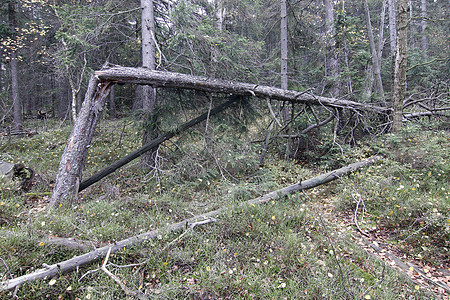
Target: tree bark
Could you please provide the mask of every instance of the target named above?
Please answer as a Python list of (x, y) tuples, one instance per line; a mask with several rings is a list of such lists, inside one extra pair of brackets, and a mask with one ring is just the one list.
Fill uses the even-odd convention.
[(398, 0), (398, 27), (396, 49), (396, 53), (394, 69), (393, 103), (393, 115), (392, 132), (397, 132), (402, 128), (403, 110), (403, 105), (405, 98), (407, 63), (407, 53), (408, 49), (407, 40), (408, 14), (407, 16), (408, 4), (407, 0)]
[(105, 177), (110, 174), (116, 171), (116, 170), (147, 152), (151, 151), (155, 149), (162, 143), (168, 140), (174, 136), (186, 130), (207, 119), (208, 116), (214, 115), (224, 110), (230, 106), (240, 98), (234, 96), (232, 99), (216, 107), (209, 112), (207, 112), (194, 119), (187, 122), (180, 126), (176, 129), (168, 132), (151, 141), (139, 149), (131, 153), (95, 174), (81, 183), (78, 191), (81, 191)]
[(325, 29), (326, 51), (326, 70), (327, 86), (329, 87), (328, 91), (331, 97), (335, 98), (339, 97), (340, 91), (339, 75), (338, 60), (338, 51), (336, 47), (336, 42), (335, 35), (336, 33), (335, 26), (334, 9), (333, 0), (324, 0), (325, 12)]
[(64, 201), (68, 202), (76, 195), (80, 181), (82, 177), (82, 172), (90, 143), (91, 143), (95, 127), (100, 117), (107, 98), (108, 93), (111, 86), (110, 82), (99, 83), (98, 79), (92, 75), (89, 84), (81, 110), (68, 141), (61, 159), (50, 204), (52, 206), (60, 205)]
[(390, 50), (392, 59), (394, 62), (396, 50), (397, 33), (396, 8), (396, 0), (388, 0), (388, 4), (389, 22), (390, 42)]
[[(19, 93), (18, 67), (18, 60), (16, 50), (13, 50), (11, 54), (10, 63), (11, 87), (11, 94), (13, 101), (13, 124), (14, 130), (18, 132), (22, 129), (23, 125), (22, 114), (22, 105)], [(13, 39), (15, 38), (16, 32), (17, 23), (16, 16), (16, 1), (9, 1), (8, 6), (8, 10), (9, 26), (12, 33), (13, 31)]]
[(425, 55), (428, 48), (428, 36), (426, 31), (427, 23), (427, 0), (421, 0), (421, 19), (422, 17), (421, 24), (421, 50), (423, 50)]
[[(151, 70), (155, 70), (155, 34), (154, 11), (154, 5), (153, 0), (141, 0), (140, 2), (142, 11), (141, 16), (142, 28), (141, 32), (142, 40), (142, 66)], [(142, 145), (145, 145), (152, 140), (158, 135), (157, 130), (157, 117), (154, 113), (157, 99), (156, 96), (156, 90), (151, 86), (145, 84), (142, 88), (143, 106), (144, 132), (143, 134)], [(153, 151), (147, 152), (141, 156), (141, 163), (144, 168), (150, 168), (154, 167), (155, 161), (155, 156), (156, 152)]]
[(290, 102), (349, 109), (354, 110), (378, 113), (388, 113), (393, 109), (347, 100), (330, 98), (315, 95), (308, 92), (300, 92), (255, 84), (235, 82), (177, 73), (150, 70), (143, 68), (134, 68), (116, 66), (95, 72), (95, 76), (102, 82), (112, 82), (131, 83), (145, 85), (152, 85), (156, 87), (165, 87), (191, 89), (208, 92), (251, 96), (255, 96), (265, 99), (271, 99)]
[(286, 90), (288, 89), (288, 78), (287, 74), (288, 64), (288, 59), (287, 36), (287, 17), (286, 0), (282, 0), (280, 1), (281, 11), (281, 66), (281, 89)]
[[(280, 31), (280, 41), (281, 55), (280, 59), (281, 65), (281, 89), (286, 90), (288, 89), (288, 77), (287, 73), (288, 69), (288, 55), (287, 34), (288, 30), (287, 25), (287, 13), (286, 0), (280, 0), (280, 14), (281, 18)], [(288, 104), (289, 103), (285, 103), (284, 108), (282, 112), (283, 123), (286, 124), (290, 121), (290, 108)], [(291, 141), (289, 138), (286, 142), (286, 152), (285, 154), (288, 159), (291, 155)], [(286, 134), (290, 135), (289, 134), (290, 129), (289, 126), (286, 129)], [(263, 151), (265, 152), (265, 148)]]
[[(367, 0), (364, 0), (364, 7), (366, 24), (369, 42), (372, 61), (373, 68), (372, 68), (374, 76), (375, 82), (375, 90), (378, 96), (384, 98), (384, 93), (382, 81), (381, 76), (381, 64), (380, 57), (378, 53), (372, 28), (369, 8)], [(382, 37), (379, 38), (382, 39)]]
[(41, 279), (55, 277), (73, 270), (80, 266), (85, 265), (102, 258), (106, 256), (108, 252), (113, 253), (123, 249), (125, 247), (129, 247), (155, 238), (163, 232), (169, 232), (183, 229), (192, 224), (209, 219), (230, 210), (248, 205), (257, 205), (266, 203), (272, 200), (277, 199), (295, 192), (310, 189), (337, 179), (355, 170), (374, 163), (381, 158), (376, 156), (318, 176), (270, 193), (258, 198), (247, 201), (237, 206), (228, 206), (185, 220), (181, 222), (169, 225), (162, 229), (158, 229), (131, 237), (97, 249), (82, 255), (77, 256), (62, 262), (48, 266), (44, 269), (40, 269), (32, 273), (21, 276), (13, 279), (0, 282), (0, 291), (10, 290), (25, 283)]

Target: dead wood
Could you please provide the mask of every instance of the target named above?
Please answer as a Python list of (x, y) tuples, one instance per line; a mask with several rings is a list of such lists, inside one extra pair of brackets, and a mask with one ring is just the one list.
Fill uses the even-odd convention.
[(42, 242), (46, 243), (44, 244), (60, 246), (71, 250), (80, 250), (87, 251), (91, 249), (95, 248), (93, 244), (93, 243), (86, 241), (79, 240), (75, 238), (66, 238), (54, 237), (50, 237)]
[[(74, 257), (68, 260), (48, 266), (44, 269), (40, 269), (32, 273), (28, 274), (12, 279), (0, 282), (0, 291), (9, 290), (35, 280), (55, 277), (73, 270), (78, 267), (91, 263), (96, 260), (105, 257), (109, 251), (113, 253), (127, 247), (142, 243), (155, 238), (162, 233), (183, 229), (194, 223), (201, 224), (202, 222), (229, 210), (233, 210), (235, 206), (224, 207), (165, 227), (131, 237), (97, 249), (88, 253)], [(378, 155), (324, 174), (315, 177), (267, 194), (258, 198), (247, 201), (237, 207), (254, 204), (255, 205), (262, 204), (295, 192), (313, 188), (341, 177), (355, 170), (374, 163), (380, 159)]]
[(413, 118), (424, 117), (438, 116), (443, 117), (449, 117), (450, 115), (442, 112), (427, 111), (425, 112), (417, 112), (404, 114), (403, 117), (407, 119)]
[(146, 85), (151, 85), (155, 87), (165, 87), (174, 88), (191, 89), (208, 92), (250, 96), (254, 96), (265, 99), (269, 99), (314, 105), (319, 106), (326, 106), (340, 108), (344, 108), (361, 111), (366, 111), (378, 113), (390, 113), (391, 109), (389, 108), (347, 100), (317, 96), (309, 92), (301, 92), (254, 84), (221, 80), (178, 73), (152, 70), (145, 68), (134, 68), (118, 66), (114, 66), (95, 72), (94, 74), (100, 82), (127, 83)]
[(139, 149), (131, 153), (100, 171), (90, 177), (81, 183), (78, 190), (79, 192), (85, 189), (91, 185), (97, 182), (108, 175), (116, 171), (116, 170), (147, 152), (155, 149), (162, 143), (168, 140), (176, 135), (188, 129), (205, 120), (210, 116), (214, 115), (224, 110), (230, 106), (240, 98), (238, 97), (233, 97), (230, 100), (201, 115), (200, 116), (185, 123), (173, 130), (166, 133), (151, 141)]

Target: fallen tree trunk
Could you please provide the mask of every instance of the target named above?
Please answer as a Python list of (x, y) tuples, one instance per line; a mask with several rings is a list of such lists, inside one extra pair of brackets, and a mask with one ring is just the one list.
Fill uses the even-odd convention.
[(254, 96), (266, 99), (270, 99), (321, 106), (325, 106), (380, 113), (387, 113), (392, 112), (390, 108), (361, 103), (347, 100), (323, 97), (314, 95), (308, 92), (301, 92), (254, 84), (221, 80), (184, 74), (152, 70), (145, 68), (135, 68), (115, 66), (98, 71), (94, 73), (100, 82), (129, 83), (147, 85), (151, 85), (155, 87), (164, 87), (190, 89), (216, 93), (228, 93), (236, 95), (241, 95)]
[(132, 83), (160, 87), (183, 88), (209, 92), (239, 95), (249, 95), (264, 98), (322, 106), (350, 109), (356, 111), (362, 111), (380, 114), (389, 114), (392, 109), (352, 101), (316, 96), (310, 93), (285, 90), (272, 87), (253, 84), (227, 81), (176, 73), (156, 71), (143, 68), (130, 68), (118, 66), (104, 68), (94, 73), (90, 81), (81, 110), (68, 141), (60, 162), (50, 203), (51, 206), (61, 205), (63, 201), (70, 202), (75, 198), (79, 189), (88, 149), (91, 142), (95, 128), (104, 106), (110, 88), (116, 83)]
[(110, 174), (114, 172), (121, 167), (142, 155), (144, 153), (152, 150), (159, 146), (162, 143), (168, 140), (177, 134), (182, 132), (188, 129), (205, 120), (210, 116), (214, 115), (224, 110), (230, 106), (240, 98), (238, 97), (234, 97), (226, 102), (216, 107), (210, 111), (203, 114), (198, 117), (187, 122), (183, 124), (174, 130), (170, 131), (151, 141), (139, 149), (131, 153), (107, 167), (93, 175), (81, 183), (79, 187), (79, 192), (83, 190), (98, 181)]
[(449, 117), (450, 115), (443, 112), (438, 112), (429, 111), (425, 112), (417, 112), (405, 114), (402, 116), (407, 119), (412, 118), (427, 117), (436, 116), (445, 117)]
[[(32, 273), (24, 275), (20, 277), (0, 282), (0, 291), (10, 290), (25, 283), (40, 279), (51, 278), (71, 271), (80, 266), (88, 264), (98, 259), (105, 257), (109, 251), (113, 253), (126, 247), (142, 243), (155, 238), (163, 232), (169, 232), (185, 228), (190, 224), (198, 223), (198, 222), (215, 216), (228, 210), (236, 208), (232, 206), (230, 207), (224, 207), (177, 223), (169, 225), (163, 228), (140, 234), (107, 246), (102, 247), (90, 252), (53, 265), (48, 266), (44, 269), (40, 269)], [(381, 158), (376, 156), (344, 167), (318, 176), (270, 193), (255, 199), (244, 202), (239, 207), (252, 204), (255, 205), (265, 203), (269, 201), (295, 192), (313, 188), (341, 177), (355, 170), (374, 163)]]

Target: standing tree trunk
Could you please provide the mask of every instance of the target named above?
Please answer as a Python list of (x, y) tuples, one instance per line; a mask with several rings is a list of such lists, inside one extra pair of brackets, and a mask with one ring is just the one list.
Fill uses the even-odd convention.
[(390, 41), (390, 48), (392, 60), (393, 62), (395, 58), (396, 49), (397, 33), (396, 23), (397, 25), (396, 18), (396, 0), (388, 0), (389, 23)]
[[(380, 56), (378, 53), (376, 46), (372, 28), (369, 8), (367, 0), (364, 0), (364, 7), (366, 24), (368, 35), (369, 42), (372, 61), (373, 68), (372, 68), (374, 76), (375, 82), (375, 88), (376, 94), (380, 97), (384, 98), (384, 93), (382, 81), (381, 76), (381, 65)], [(378, 38), (382, 39), (382, 35)]]
[(223, 26), (225, 14), (226, 11), (223, 4), (224, 4), (223, 1), (225, 0), (217, 0), (215, 1), (216, 7), (216, 13), (215, 11), (216, 17), (216, 22), (217, 28), (221, 33), (223, 30)]
[(408, 49), (407, 40), (408, 14), (407, 16), (408, 6), (408, 0), (398, 0), (398, 15), (396, 53), (394, 69), (393, 103), (393, 115), (392, 132), (397, 132), (401, 129), (403, 113), (403, 104), (405, 96), (407, 63), (407, 53)]
[[(22, 129), (23, 125), (22, 116), (21, 101), (19, 93), (18, 70), (18, 63), (17, 54), (14, 49), (11, 54), (10, 64), (11, 86), (11, 94), (13, 101), (13, 124), (14, 130), (19, 131)], [(16, 29), (17, 25), (16, 16), (16, 8), (15, 1), (10, 1), (8, 5), (8, 10), (9, 24), (11, 32), (13, 32), (13, 40), (15, 37)]]
[(281, 9), (281, 89), (287, 90), (288, 88), (288, 78), (287, 74), (288, 62), (287, 35), (287, 15), (286, 0), (282, 0), (280, 1)]
[(340, 90), (339, 78), (338, 61), (338, 52), (336, 48), (335, 31), (334, 9), (332, 0), (324, 0), (325, 12), (325, 18), (326, 60), (326, 72), (328, 91), (331, 97), (339, 98)]
[[(142, 66), (155, 71), (155, 35), (154, 12), (154, 7), (153, 0), (140, 0), (142, 12), (141, 14), (142, 28)], [(157, 99), (156, 98), (156, 90), (151, 86), (146, 85), (142, 87), (144, 130), (142, 145), (146, 144), (152, 140), (157, 136), (157, 117), (154, 113)], [(151, 151), (141, 155), (141, 163), (144, 168), (150, 168), (155, 167), (156, 151)]]
[[(288, 89), (288, 77), (287, 73), (288, 67), (288, 58), (287, 35), (287, 13), (286, 0), (280, 0), (280, 11), (281, 21), (280, 28), (281, 56), (281, 89), (286, 90)], [(285, 123), (289, 122), (290, 116), (290, 110), (287, 102), (282, 112), (283, 122)], [(289, 138), (286, 143), (286, 157), (290, 157), (291, 153), (291, 141)], [(286, 134), (289, 135), (289, 126), (286, 129)]]
[(428, 50), (428, 37), (426, 32), (427, 22), (427, 0), (421, 0), (421, 19), (422, 17), (421, 24), (421, 50), (423, 50), (425, 55), (426, 55), (426, 51)]
[(52, 206), (56, 206), (64, 201), (69, 202), (73, 200), (78, 191), (88, 150), (93, 137), (95, 127), (102, 113), (111, 84), (110, 82), (100, 83), (96, 76), (92, 76), (90, 80), (83, 104), (68, 141), (61, 159), (50, 204)]

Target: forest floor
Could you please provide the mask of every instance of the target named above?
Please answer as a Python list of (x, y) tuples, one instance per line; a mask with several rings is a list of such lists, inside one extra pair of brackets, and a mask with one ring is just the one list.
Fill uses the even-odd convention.
[[(280, 188), (377, 154), (385, 157), (376, 164), (314, 189), (281, 198), (259, 206), (247, 206), (225, 211), (209, 223), (175, 232), (161, 232), (156, 239), (111, 254), (106, 268), (122, 283), (122, 287), (101, 269), (102, 261), (97, 261), (56, 278), (30, 282), (15, 290), (0, 292), (0, 298), (39, 299), (125, 299), (124, 286), (151, 299), (322, 299), (354, 298), (373, 299), (448, 299), (450, 275), (449, 255), (450, 227), (450, 205), (448, 185), (450, 172), (450, 134), (435, 127), (406, 127), (401, 134), (383, 136), (364, 141), (357, 147), (335, 152), (315, 162), (287, 161), (279, 158), (275, 148), (269, 154), (263, 167), (258, 166), (260, 146), (250, 142), (251, 138), (236, 136), (235, 129), (217, 125), (213, 138), (206, 139), (201, 129), (192, 131), (163, 145), (159, 151), (158, 172), (144, 172), (139, 167), (139, 162), (133, 162), (81, 193), (76, 203), (68, 203), (54, 210), (47, 207), (60, 157), (71, 128), (48, 124), (39, 128), (39, 134), (25, 138), (0, 138), (0, 160), (26, 165), (36, 171), (34, 186), (27, 192), (20, 190), (19, 183), (0, 178), (0, 276), (2, 281), (32, 273), (43, 265), (57, 263), (88, 251), (71, 249), (54, 243), (57, 238), (80, 240), (89, 249), (104, 246), (140, 233), (160, 228), (221, 207), (229, 207)], [(85, 177), (139, 147), (140, 139), (139, 131), (132, 120), (103, 121), (96, 134), (86, 164)]]

